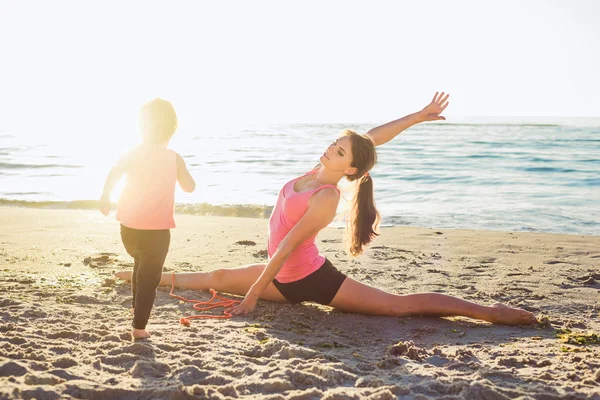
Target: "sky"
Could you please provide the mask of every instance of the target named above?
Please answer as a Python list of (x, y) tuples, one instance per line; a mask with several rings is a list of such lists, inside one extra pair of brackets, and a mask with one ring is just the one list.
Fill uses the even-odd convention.
[(43, 125), (48, 131), (75, 134), (83, 129), (116, 134), (134, 127), (139, 107), (154, 96), (172, 100), (183, 126), (192, 127), (297, 122), (379, 122), (397, 118), (425, 107), (437, 90), (451, 93), (447, 117), (482, 116), (600, 116), (600, 2), (592, 0), (466, 1), (217, 1), (52, 1), (0, 1), (0, 130), (31, 132)]

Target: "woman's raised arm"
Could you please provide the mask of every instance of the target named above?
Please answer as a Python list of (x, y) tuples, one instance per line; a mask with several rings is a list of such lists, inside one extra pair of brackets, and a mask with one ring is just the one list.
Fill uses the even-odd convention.
[(448, 99), (450, 94), (436, 92), (430, 104), (429, 104), (420, 111), (390, 122), (372, 129), (366, 134), (371, 137), (376, 147), (391, 140), (406, 129), (418, 123), (429, 121), (444, 120), (446, 118), (440, 115), (446, 108), (449, 104)]

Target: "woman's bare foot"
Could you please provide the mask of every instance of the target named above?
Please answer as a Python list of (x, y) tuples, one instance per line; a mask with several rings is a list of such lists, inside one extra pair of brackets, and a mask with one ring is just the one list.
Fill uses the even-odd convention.
[(492, 316), (489, 322), (505, 325), (530, 325), (536, 323), (537, 320), (533, 313), (519, 308), (513, 308), (500, 303), (496, 303), (490, 306), (496, 310), (492, 310)]
[(152, 335), (144, 329), (133, 329), (131, 333), (132, 335), (133, 340), (139, 340), (148, 338)]
[(128, 281), (131, 281), (132, 271), (118, 271), (114, 273), (114, 274), (117, 278)]

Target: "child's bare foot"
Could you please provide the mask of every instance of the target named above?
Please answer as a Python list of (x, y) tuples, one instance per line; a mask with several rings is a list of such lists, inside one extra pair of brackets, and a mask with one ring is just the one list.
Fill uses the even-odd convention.
[(119, 271), (114, 274), (117, 278), (128, 281), (131, 281), (132, 272), (130, 271)]
[(508, 325), (529, 325), (533, 324), (537, 322), (537, 320), (533, 313), (519, 308), (513, 308), (505, 305), (501, 303), (494, 303), (491, 307), (495, 308), (494, 312), (490, 322), (497, 324)]
[(139, 340), (148, 338), (152, 335), (144, 329), (133, 329), (131, 333), (132, 335), (133, 340)]

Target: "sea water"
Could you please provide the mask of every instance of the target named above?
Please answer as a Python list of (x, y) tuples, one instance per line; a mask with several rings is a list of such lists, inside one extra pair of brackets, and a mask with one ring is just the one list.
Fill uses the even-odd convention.
[[(378, 163), (371, 172), (374, 182), (376, 203), (384, 225), (410, 225), (424, 227), (527, 231), (593, 235), (600, 235), (600, 118), (521, 118), (469, 119), (421, 124), (408, 129), (392, 141), (378, 148)], [(197, 183), (197, 190), (191, 194), (176, 192), (177, 212), (185, 213), (269, 217), (281, 185), (313, 168), (329, 144), (346, 128), (365, 133), (377, 124), (318, 123), (265, 125), (240, 128), (203, 129), (182, 128), (175, 135), (171, 147), (182, 155)], [(44, 132), (19, 132), (0, 129), (0, 205), (54, 208), (94, 208), (101, 192), (108, 169), (125, 148), (118, 148), (121, 143), (135, 143), (136, 131), (122, 133), (132, 138), (100, 144), (96, 135), (88, 140), (84, 134), (75, 137), (62, 135), (60, 140)], [(344, 185), (344, 198), (351, 198), (352, 185)]]

